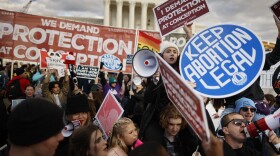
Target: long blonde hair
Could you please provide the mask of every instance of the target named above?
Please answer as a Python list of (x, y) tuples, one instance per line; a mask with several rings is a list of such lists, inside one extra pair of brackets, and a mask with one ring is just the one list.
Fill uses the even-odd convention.
[(127, 153), (128, 152), (128, 148), (126, 144), (124, 142), (122, 138), (126, 127), (130, 124), (134, 124), (132, 120), (128, 118), (124, 117), (123, 117), (119, 119), (113, 126), (110, 139), (109, 144), (109, 148), (112, 148), (118, 146), (125, 152)]

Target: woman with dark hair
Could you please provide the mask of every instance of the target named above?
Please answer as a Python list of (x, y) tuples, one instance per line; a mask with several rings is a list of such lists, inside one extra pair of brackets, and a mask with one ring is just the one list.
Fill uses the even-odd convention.
[(90, 108), (88, 102), (87, 96), (84, 94), (76, 94), (78, 95), (74, 95), (67, 98), (67, 101), (65, 113), (65, 117), (67, 121), (74, 121), (79, 120), (81, 125), (82, 126), (91, 124), (92, 120), (90, 114)]
[(42, 89), (42, 94), (46, 99), (64, 109), (66, 104), (68, 92), (69, 92), (69, 78), (67, 70), (63, 71), (65, 72), (65, 76), (63, 81), (62, 84), (59, 82), (58, 81), (50, 82), (51, 75), (58, 73), (56, 69), (49, 69), (45, 78), (43, 82)]
[(25, 99), (34, 98), (35, 96), (35, 87), (33, 85), (29, 85), (27, 86), (26, 87), (24, 92), (25, 94)]
[(268, 103), (268, 104), (270, 108), (270, 114), (273, 114), (279, 107), (279, 100), (280, 102), (279, 98), (280, 99), (278, 95), (275, 97), (274, 95), (270, 94), (264, 94), (264, 102)]
[(81, 127), (75, 131), (70, 139), (69, 152), (69, 156), (107, 156), (108, 151), (107, 150), (107, 143), (103, 138), (101, 131), (98, 127), (92, 124), (89, 125)]
[[(74, 132), (80, 128), (92, 124), (92, 120), (90, 114), (90, 110), (87, 97), (85, 94), (76, 94), (78, 95), (73, 95), (67, 98), (67, 102), (65, 111), (65, 115), (66, 123), (70, 124), (68, 125), (73, 125), (73, 129), (69, 130)], [(68, 137), (70, 136), (65, 133), (64, 134), (65, 138), (64, 139), (59, 145), (56, 151), (56, 152), (55, 156), (68, 156), (69, 146), (69, 141), (72, 136)]]

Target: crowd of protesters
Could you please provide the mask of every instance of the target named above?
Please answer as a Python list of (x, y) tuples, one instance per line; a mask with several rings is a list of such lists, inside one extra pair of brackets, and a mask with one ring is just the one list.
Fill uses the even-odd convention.
[[(103, 63), (100, 64), (100, 72), (97, 80), (91, 80), (75, 77), (75, 70), (69, 72), (65, 70), (64, 76), (60, 77), (56, 69), (40, 69), (38, 65), (6, 62), (1, 68), (0, 75), (0, 117), (0, 137), (1, 155), (22, 156), (37, 156), (50, 155), (62, 156), (66, 155), (75, 156), (103, 156), (150, 155), (171, 156), (208, 155), (246, 155), (250, 156), (261, 155), (272, 155), (273, 151), (277, 153), (280, 146), (279, 129), (268, 131), (253, 138), (246, 138), (244, 128), (249, 124), (275, 112), (280, 106), (280, 97), (269, 94), (264, 94), (257, 80), (247, 89), (237, 95), (223, 99), (211, 99), (203, 97), (205, 105), (210, 102), (216, 112), (222, 107), (226, 107), (222, 114), (214, 113), (215, 118), (221, 118), (218, 128), (212, 123), (213, 114), (209, 115), (205, 107), (210, 135), (210, 141), (206, 136), (200, 140), (196, 134), (174, 106), (168, 97), (159, 72), (148, 78), (144, 78), (136, 74), (132, 75), (122, 73), (122, 63), (120, 70), (113, 73), (106, 73), (103, 69)], [(112, 125), (109, 137), (106, 141), (102, 132), (102, 128), (94, 124), (95, 116), (108, 92), (113, 94), (124, 110), (123, 116)], [(163, 41), (160, 46), (160, 56), (174, 69), (179, 73), (179, 65), (180, 51), (174, 43)], [(268, 70), (273, 65), (280, 61), (280, 22), (275, 20), (279, 33), (275, 47), (272, 52), (266, 55), (264, 70)], [(74, 127), (68, 136), (63, 137), (60, 130), (71, 122)], [(190, 27), (184, 26), (187, 36), (191, 38)], [(12, 93), (12, 85), (18, 87), (17, 92)], [(15, 106), (13, 102), (20, 99), (24, 100)], [(192, 82), (186, 82), (195, 89), (196, 84)]]

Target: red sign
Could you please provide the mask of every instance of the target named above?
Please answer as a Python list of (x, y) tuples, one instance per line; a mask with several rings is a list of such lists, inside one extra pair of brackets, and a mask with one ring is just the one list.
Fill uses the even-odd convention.
[(112, 93), (109, 91), (104, 99), (102, 104), (95, 117), (97, 120), (104, 133), (104, 134), (108, 135), (109, 133), (112, 129), (113, 124), (121, 117), (124, 111), (122, 107), (118, 102)]
[(274, 14), (275, 16), (276, 14), (276, 16), (280, 21), (280, 1), (278, 1), (275, 3), (270, 7), (272, 11)]
[(160, 71), (167, 94), (170, 100), (175, 106), (180, 113), (197, 134), (201, 140), (206, 132), (207, 137), (209, 138), (210, 136), (208, 128), (208, 124), (206, 116), (205, 107), (203, 102), (200, 96), (195, 93), (195, 90), (187, 85), (185, 80), (183, 80), (179, 74), (168, 64), (166, 62), (160, 55), (156, 54), (160, 69)]
[[(39, 62), (40, 52), (41, 50), (49, 52), (55, 52), (64, 53), (73, 52), (77, 65), (83, 65), (98, 66), (99, 61), (99, 57), (105, 54), (111, 54), (119, 58), (123, 63), (125, 65), (127, 55), (134, 55), (136, 30), (119, 28), (109, 27), (61, 19), (27, 14), (3, 10), (0, 9), (0, 58), (34, 62)], [(131, 72), (131, 67), (127, 67), (125, 72)]]
[[(64, 68), (65, 68), (65, 64), (64, 63), (65, 59), (68, 54), (63, 54), (52, 52), (41, 51), (40, 60), (40, 68), (44, 68), (53, 67), (55, 66), (60, 67), (60, 66)], [(52, 65), (50, 60), (53, 60), (52, 63), (53, 61)], [(64, 66), (61, 66), (62, 65)]]
[(185, 1), (179, 0), (169, 0), (164, 3), (160, 5), (153, 8), (154, 14), (157, 20), (157, 22), (159, 26), (162, 37), (163, 36), (173, 31), (182, 26), (187, 22), (189, 22), (188, 23), (205, 14), (209, 12), (209, 9), (207, 5), (206, 0), (183, 0)]

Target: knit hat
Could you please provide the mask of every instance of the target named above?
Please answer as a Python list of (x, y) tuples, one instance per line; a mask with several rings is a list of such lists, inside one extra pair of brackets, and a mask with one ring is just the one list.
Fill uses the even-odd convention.
[(74, 114), (82, 112), (89, 112), (90, 110), (88, 102), (87, 96), (83, 94), (79, 94), (72, 96), (67, 99), (66, 110), (65, 109), (65, 114), (68, 115)]
[(17, 68), (16, 71), (17, 76), (18, 76), (24, 73), (25, 72), (23, 68)]
[(243, 97), (235, 101), (235, 107), (236, 105), (235, 110), (237, 112), (239, 112), (242, 107), (251, 107), (256, 108), (255, 105), (255, 103), (253, 102), (254, 101), (248, 98)]
[(160, 45), (160, 54), (163, 54), (166, 49), (172, 47), (177, 49), (178, 53), (179, 56), (180, 54), (180, 53), (179, 49), (177, 45), (171, 42), (165, 41), (163, 41)]
[(22, 101), (18, 106), (16, 106), (13, 110), (9, 118), (8, 123), (8, 137), (11, 143), (15, 145), (22, 146), (27, 146), (39, 143), (51, 137), (60, 133), (64, 126), (63, 119), (63, 111), (56, 105), (44, 99), (40, 98), (33, 98)]
[(109, 80), (110, 85), (112, 83), (116, 83), (117, 81), (115, 77), (110, 77)]
[(69, 52), (69, 54), (67, 55), (64, 63), (67, 64), (77, 65), (76, 64), (75, 58), (73, 52)]
[(98, 85), (97, 84), (93, 84), (91, 88), (91, 91), (98, 91), (99, 89)]

